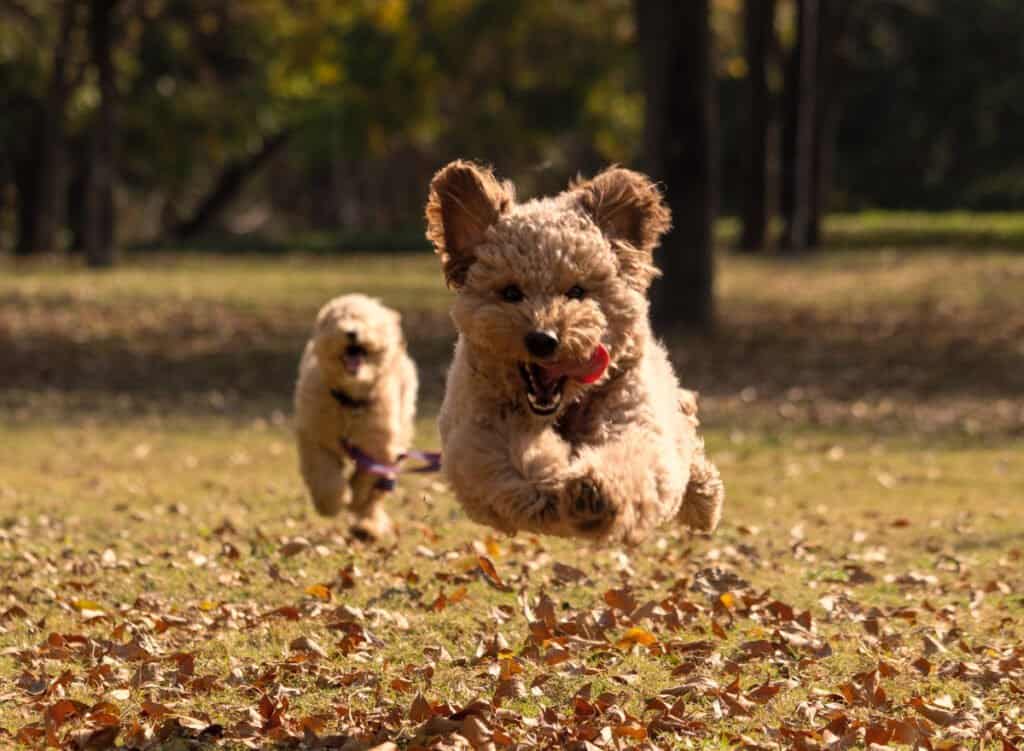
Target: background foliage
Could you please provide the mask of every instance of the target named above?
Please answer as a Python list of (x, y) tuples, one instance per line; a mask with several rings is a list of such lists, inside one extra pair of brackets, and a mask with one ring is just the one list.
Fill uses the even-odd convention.
[[(418, 236), (424, 182), (440, 162), (457, 155), (487, 160), (518, 181), (524, 193), (558, 188), (577, 171), (590, 172), (606, 162), (636, 163), (640, 156), (643, 104), (632, 6), (627, 0), (516, 0), (320, 0), (298, 3), (283, 0), (123, 0), (105, 3), (112, 19), (116, 81), (118, 237), (129, 243), (161, 241), (199, 232), (274, 233), (315, 230)], [(833, 84), (842, 96), (831, 207), (1012, 209), (1024, 191), (1021, 117), (1024, 10), (1012, 0), (862, 0), (850, 6), (850, 20), (840, 40), (841, 69)], [(77, 244), (75, 215), (89, 171), (89, 137), (102, 99), (89, 45), (90, 18), (102, 1), (7, 0), (0, 4), (0, 226), (5, 247), (15, 243), (20, 163), (40, 164), (41, 136), (56, 118), (64, 121), (62, 169), (70, 219), (54, 241), (58, 248)], [(742, 142), (745, 120), (742, 3), (720, 0), (712, 5), (720, 115), (721, 205), (736, 211), (745, 169)], [(781, 94), (783, 58), (794, 39), (792, 2), (779, 0), (770, 87)], [(67, 102), (53, 97), (64, 10), (72, 8), (65, 55)], [(229, 196), (195, 226), (186, 226), (227, 174)]]

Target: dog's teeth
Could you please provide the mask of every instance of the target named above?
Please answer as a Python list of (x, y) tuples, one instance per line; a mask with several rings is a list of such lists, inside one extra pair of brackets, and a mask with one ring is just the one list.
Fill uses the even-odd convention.
[(534, 367), (524, 363), (520, 365), (521, 372), (526, 373), (523, 377), (526, 387), (526, 394), (528, 402), (534, 412), (540, 415), (550, 415), (554, 413), (561, 403), (563, 395), (561, 390), (565, 380), (553, 385), (549, 383), (542, 388), (538, 384), (538, 377), (535, 373)]

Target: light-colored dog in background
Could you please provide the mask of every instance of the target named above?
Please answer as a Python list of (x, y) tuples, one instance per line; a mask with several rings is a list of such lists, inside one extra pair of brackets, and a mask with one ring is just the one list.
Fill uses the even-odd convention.
[(681, 388), (663, 346), (651, 335), (647, 289), (657, 273), (652, 254), (671, 219), (658, 189), (645, 176), (622, 168), (611, 168), (589, 181), (579, 181), (557, 196), (518, 204), (511, 184), (498, 181), (490, 170), (460, 160), (443, 168), (432, 180), (427, 208), (428, 235), (442, 261), (445, 279), (456, 291), (452, 314), (459, 336), (439, 420), (446, 476), (470, 518), (499, 529), (637, 542), (662, 522), (675, 518), (699, 530), (712, 531), (719, 521), (725, 493), (716, 468), (706, 457), (697, 430), (695, 395)]
[(385, 493), (378, 476), (358, 469), (346, 445), (383, 464), (395, 464), (413, 439), (418, 380), (415, 365), (407, 353), (399, 313), (364, 295), (354, 293), (333, 299), (320, 310), (302, 357), (295, 393), (296, 429), (301, 471), (318, 513), (333, 516), (345, 507), (355, 515), (354, 532), (369, 538), (381, 538), (393, 534), (392, 521), (379, 503)]

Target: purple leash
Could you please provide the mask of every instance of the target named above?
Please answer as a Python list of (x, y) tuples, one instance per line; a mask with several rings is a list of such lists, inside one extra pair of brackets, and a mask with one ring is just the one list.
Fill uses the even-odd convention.
[[(400, 455), (394, 465), (380, 462), (357, 447), (342, 439), (341, 445), (349, 457), (355, 462), (357, 471), (364, 472), (379, 477), (375, 487), (382, 490), (394, 490), (398, 474), (402, 472), (419, 473), (428, 473), (440, 471), (441, 465), (441, 454), (437, 452), (427, 452), (414, 449)], [(399, 466), (407, 459), (414, 459), (424, 462), (424, 465), (408, 469), (403, 469)]]

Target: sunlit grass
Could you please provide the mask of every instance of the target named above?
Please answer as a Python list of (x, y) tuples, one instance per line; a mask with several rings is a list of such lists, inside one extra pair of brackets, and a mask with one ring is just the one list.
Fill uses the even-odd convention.
[(31, 299), (65, 297), (73, 301), (186, 303), (192, 301), (213, 301), (245, 307), (279, 306), (304, 309), (338, 294), (357, 291), (379, 297), (394, 306), (442, 306), (447, 295), (432, 253), (357, 254), (336, 257), (289, 255), (283, 257), (200, 254), (149, 253), (130, 256), (113, 271), (98, 273), (48, 262), (11, 269), (0, 280), (0, 292), (22, 295)]
[[(959, 211), (943, 212), (870, 210), (858, 212), (829, 214), (825, 219), (823, 225), (827, 245), (871, 250), (880, 248), (901, 249), (959, 246), (966, 252), (973, 252), (981, 248), (1012, 248), (1018, 250), (1024, 248), (1024, 212), (979, 212)], [(717, 227), (718, 235), (723, 244), (732, 245), (738, 240), (741, 224), (737, 217), (726, 217), (719, 220)], [(770, 234), (773, 239), (778, 237), (782, 229), (780, 220), (771, 224)]]
[[(160, 613), (200, 624), (232, 607), (254, 614), (248, 627), (142, 630), (165, 651), (195, 654), (197, 674), (218, 678), (211, 692), (185, 695), (130, 684), (121, 716), (134, 719), (143, 699), (157, 697), (180, 711), (230, 725), (247, 716), (260, 692), (228, 677), (273, 668), (291, 690), (294, 717), (393, 704), (406, 713), (416, 693), (457, 706), (494, 693), (496, 660), (476, 657), (481, 642), (500, 632), (511, 655), (522, 655), (530, 633), (521, 608), (546, 593), (561, 613), (606, 609), (605, 592), (628, 584), (638, 602), (661, 602), (676, 584), (709, 612), (679, 631), (651, 627), (660, 642), (711, 640), (720, 659), (674, 675), (685, 657), (603, 645), (573, 654), (573, 671), (522, 659), (525, 685), (548, 673), (551, 680), (504, 706), (533, 718), (549, 707), (570, 718), (573, 697), (582, 686), (620, 694), (626, 711), (642, 714), (646, 700), (697, 675), (744, 687), (795, 675), (800, 683), (746, 718), (721, 718), (694, 744), (727, 748), (731, 738), (801, 721), (797, 705), (838, 691), (852, 676), (887, 660), (900, 673), (884, 680), (892, 716), (906, 716), (914, 696), (978, 699), (989, 718), (1014, 701), (1005, 685), (983, 688), (953, 675), (919, 675), (910, 665), (922, 652), (922, 636), (956, 633), (934, 664), (989, 659), (965, 649), (1022, 642), (1024, 535), (1018, 393), (992, 393), (1006, 382), (993, 377), (975, 392), (969, 376), (936, 393), (914, 393), (915, 379), (891, 395), (873, 372), (834, 392), (826, 384), (856, 363), (829, 367), (831, 352), (791, 373), (789, 360), (799, 348), (843, 343), (847, 339), (889, 332), (834, 355), (869, 354), (889, 338), (913, 337), (888, 365), (916, 370), (942, 362), (966, 331), (984, 346), (975, 366), (1018, 362), (1024, 255), (953, 247), (900, 254), (890, 250), (846, 250), (799, 261), (722, 254), (719, 269), (720, 338), (772, 334), (774, 325), (793, 329), (748, 375), (749, 353), (711, 338), (686, 343), (684, 357), (710, 390), (703, 415), (708, 447), (726, 481), (728, 496), (724, 525), (710, 541), (669, 526), (636, 549), (549, 539), (499, 537), (467, 520), (448, 491), (431, 477), (406, 478), (386, 503), (401, 531), (396, 547), (380, 548), (348, 540), (346, 519), (317, 518), (299, 479), (289, 420), (291, 379), (312, 314), (327, 297), (348, 290), (367, 291), (404, 310), (426, 384), (416, 442), (427, 449), (437, 447), (436, 404), (451, 338), (444, 312), (450, 300), (432, 254), (251, 257), (194, 254), (139, 256), (105, 275), (41, 264), (0, 274), (0, 335), (26, 360), (3, 360), (8, 388), (0, 400), (0, 565), (5, 580), (0, 615), (16, 604), (28, 614), (0, 620), (0, 727), (12, 732), (40, 718), (40, 710), (13, 686), (24, 670), (52, 678), (68, 668), (77, 678), (69, 695), (92, 704), (105, 693), (80, 681), (84, 666), (71, 661), (18, 659), (57, 632), (107, 639), (122, 621), (139, 625), (138, 597), (156, 598)], [(820, 660), (740, 664), (738, 674), (723, 669), (746, 641), (769, 638), (772, 630), (750, 619), (729, 617), (688, 585), (698, 571), (722, 567), (798, 610), (809, 610), (833, 654)], [(282, 606), (312, 607), (308, 586), (331, 583), (333, 595), (321, 609), (358, 608), (380, 645), (346, 656), (323, 615), (294, 621), (265, 615)], [(315, 640), (328, 654), (313, 672), (288, 667), (297, 636)], [(895, 636), (891, 645), (867, 637), (863, 619), (872, 607)], [(473, 570), (483, 551), (511, 587), (499, 592)], [(830, 616), (825, 597), (848, 598), (864, 611), (856, 618)], [(373, 690), (339, 678), (367, 670), (381, 678)], [(142, 375), (128, 393), (108, 384), (134, 367)], [(107, 616), (87, 624), (74, 602), (94, 602)], [(410, 673), (444, 648), (430, 681)], [(861, 215), (852, 233), (898, 218)], [(784, 386), (762, 384), (776, 355)], [(555, 562), (581, 570), (580, 581), (560, 580)], [(431, 604), (464, 588), (465, 598), (438, 611)], [(916, 613), (913, 624), (887, 615), (908, 607)], [(687, 706), (703, 713), (711, 699), (694, 695)], [(282, 546), (299, 538), (309, 544), (289, 557)], [(696, 368), (703, 360), (726, 356), (718, 370)], [(986, 430), (993, 409), (1004, 416), (997, 429)], [(842, 411), (846, 419), (826, 419), (825, 407)], [(961, 324), (950, 339), (934, 329)], [(740, 373), (722, 387), (712, 376)], [(351, 586), (336, 583), (351, 565)], [(936, 421), (924, 408), (954, 415)]]
[[(474, 554), (466, 545), (485, 542), (490, 532), (466, 521), (448, 494), (432, 488), (429, 480), (408, 482), (388, 504), (403, 531), (398, 547), (383, 557), (371, 548), (344, 543), (344, 524), (315, 517), (300, 485), (288, 427), (269, 419), (238, 426), (214, 419), (187, 421), (171, 417), (164, 421), (150, 419), (65, 425), (49, 420), (3, 432), (4, 444), (11, 447), (0, 460), (0, 500), (10, 537), (0, 545), (1, 565), (23, 568), (22, 554), (55, 563), (11, 580), (20, 601), (35, 619), (46, 616), (45, 628), (12, 621), (0, 639), (2, 647), (30, 648), (51, 632), (82, 632), (79, 615), (59, 603), (85, 596), (110, 612), (129, 607), (141, 593), (158, 595), (168, 613), (194, 618), (200, 603), (255, 605), (261, 613), (304, 600), (304, 587), (333, 580), (340, 567), (355, 565), (355, 588), (335, 591), (337, 603), (403, 613), (409, 631), (383, 623), (373, 632), (386, 643), (368, 664), (335, 655), (328, 664), (338, 670), (371, 669), (394, 679), (405, 664), (420, 664), (423, 646), (443, 646), (458, 662), (441, 665), (427, 690), (431, 697), (466, 703), (488, 684), (457, 659), (470, 658), (490, 630), (487, 613), (496, 605), (518, 608), (516, 591), (502, 594), (478, 580), (469, 582), (467, 599), (436, 614), (426, 607), (440, 593), (460, 586), (437, 579), (470, 570)], [(979, 587), (989, 578), (1013, 576), (997, 561), (1024, 544), (1024, 521), (1009, 509), (1024, 493), (1024, 479), (1012, 470), (1021, 455), (1014, 443), (972, 448), (957, 440), (924, 447), (912, 436), (883, 441), (839, 431), (803, 431), (795, 436), (748, 433), (740, 441), (716, 429), (707, 438), (730, 488), (725, 524), (712, 541), (688, 540), (669, 528), (638, 550), (595, 549), (560, 540), (522, 541), (518, 549), (500, 537), (491, 543), (499, 573), (512, 578), (534, 559), (542, 563), (521, 585), (536, 595), (539, 586), (574, 608), (595, 607), (605, 590), (622, 585), (618, 570), (626, 559), (635, 571), (629, 578), (640, 600), (654, 596), (683, 572), (662, 569), (665, 550), (698, 565), (726, 565), (794, 607), (820, 612), (817, 599), (844, 586), (831, 582), (848, 562), (873, 551), (885, 558), (861, 563), (877, 580), (853, 589), (859, 601), (884, 608), (918, 602), (911, 590), (886, 582), (884, 576), (934, 572), (935, 560), (956, 560), (976, 573)], [(329, 648), (337, 638), (314, 622), (277, 620), (254, 632), (227, 631), (186, 643), (197, 656), (198, 672), (224, 675), (236, 667), (285, 659), (291, 639), (307, 635)], [(590, 678), (561, 676), (520, 706), (528, 714), (563, 705), (584, 682), (621, 689), (609, 676), (636, 672), (641, 678), (632, 702), (679, 682), (669, 674), (675, 662), (635, 653), (623, 661), (599, 662), (600, 671)], [(836, 655), (813, 673), (826, 689), (839, 676), (865, 669), (854, 640), (835, 640)], [(185, 705), (226, 721), (248, 703), (246, 693), (224, 688)], [(295, 711), (329, 711), (339, 697), (298, 675), (292, 685), (305, 687)], [(118, 567), (98, 568), (85, 578), (85, 591), (66, 588), (72, 576), (59, 561), (98, 561), (103, 553), (119, 562)], [(584, 570), (590, 584), (550, 584), (550, 567), (542, 561), (558, 561)], [(13, 701), (0, 708), (0, 725), (15, 730), (32, 716)], [(323, 548), (288, 558), (279, 553), (281, 542), (300, 536)], [(1009, 600), (995, 594), (972, 629), (997, 622)], [(515, 652), (523, 638), (525, 625), (516, 620), (499, 628)], [(216, 557), (223, 540), (231, 541), (242, 554), (235, 564)], [(737, 642), (760, 636), (750, 623), (731, 635)], [(960, 602), (962, 595), (930, 593), (934, 605)], [(424, 446), (437, 440), (427, 420), (419, 433)], [(736, 554), (737, 545), (756, 551), (760, 564)], [(809, 558), (793, 557), (792, 546), (798, 542), (813, 552)], [(406, 571), (416, 571), (419, 582), (410, 588), (402, 582)], [(24, 599), (32, 582), (51, 591)], [(110, 628), (101, 622), (83, 629), (98, 636)], [(225, 586), (221, 576), (235, 571), (243, 577)], [(7, 658), (4, 669), (12, 679), (19, 669)], [(284, 582), (267, 574), (270, 565), (278, 566)], [(411, 695), (391, 695), (395, 701), (410, 702)], [(528, 680), (545, 671), (528, 667)], [(233, 532), (217, 533), (227, 522)]]

